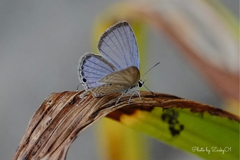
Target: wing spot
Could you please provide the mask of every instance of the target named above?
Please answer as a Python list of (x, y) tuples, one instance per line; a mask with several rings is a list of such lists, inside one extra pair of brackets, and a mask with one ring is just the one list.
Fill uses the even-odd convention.
[(86, 78), (81, 79), (84, 81), (82, 82), (86, 82), (87, 81)]

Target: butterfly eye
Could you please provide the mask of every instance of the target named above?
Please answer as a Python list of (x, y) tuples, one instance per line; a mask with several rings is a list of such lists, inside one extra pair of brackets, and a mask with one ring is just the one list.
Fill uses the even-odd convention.
[(140, 87), (142, 87), (144, 83), (143, 81), (139, 80), (138, 85)]
[(84, 82), (88, 81), (84, 78), (81, 80)]

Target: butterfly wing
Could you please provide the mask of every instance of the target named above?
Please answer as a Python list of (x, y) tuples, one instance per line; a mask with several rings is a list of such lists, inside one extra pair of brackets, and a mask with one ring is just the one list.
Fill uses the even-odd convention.
[(99, 82), (101, 82), (109, 84), (119, 84), (123, 86), (123, 87), (125, 86), (129, 88), (136, 86), (140, 78), (140, 73), (137, 67), (133, 66), (131, 67), (129, 67), (123, 70), (114, 72), (106, 76), (99, 80)]
[[(91, 94), (95, 97), (101, 97), (113, 93), (117, 92), (128, 93), (132, 93), (136, 91), (137, 84), (140, 78), (139, 67), (139, 59), (138, 50), (135, 37), (133, 32), (131, 28), (127, 22), (120, 22), (111, 27), (104, 32), (100, 39), (98, 46), (99, 53), (103, 56), (96, 55), (92, 53), (87, 53), (80, 59), (78, 68), (79, 72), (79, 81), (83, 84), (86, 91), (79, 96), (81, 97)], [(132, 89), (134, 91), (127, 92)]]
[(131, 28), (127, 22), (123, 21), (116, 24), (111, 27), (105, 31), (103, 35), (100, 38), (98, 46), (98, 49), (102, 56), (117, 68), (117, 70), (121, 70), (131, 66), (136, 66), (139, 70), (139, 60), (138, 49), (135, 36)]
[(103, 83), (99, 82), (98, 81), (104, 77), (114, 72), (116, 69), (113, 65), (103, 58), (102, 56), (91, 53), (86, 53), (86, 54), (82, 56), (79, 60), (78, 71), (79, 76), (79, 80), (83, 85), (85, 89), (85, 90), (97, 87), (101, 85), (103, 85)]

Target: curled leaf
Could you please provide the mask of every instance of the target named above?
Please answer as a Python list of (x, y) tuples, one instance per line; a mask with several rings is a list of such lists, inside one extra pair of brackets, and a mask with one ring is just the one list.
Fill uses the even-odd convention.
[[(81, 99), (79, 96), (82, 92), (70, 92), (66, 91), (61, 93), (53, 93), (47, 97), (40, 107), (33, 116), (30, 121), (24, 136), (23, 137), (13, 159), (57, 159), (62, 160), (66, 158), (67, 151), (72, 143), (83, 130), (98, 120), (107, 115), (112, 118), (126, 124), (127, 121), (132, 122), (131, 117), (122, 117), (122, 115), (129, 115), (135, 113), (138, 111), (144, 111), (158, 115), (156, 108), (156, 105), (162, 111), (170, 108), (179, 109), (190, 109), (190, 113), (208, 113), (210, 117), (218, 115), (217, 116), (228, 120), (230, 119), (234, 122), (239, 122), (239, 117), (236, 116), (224, 111), (210, 106), (187, 100), (175, 96), (157, 93), (154, 95), (148, 92), (141, 91), (142, 98), (141, 100), (137, 97), (133, 97), (130, 104), (128, 104), (129, 96), (123, 96), (118, 104), (114, 105), (120, 94), (113, 94), (100, 98), (94, 98), (91, 96), (85, 97)], [(173, 124), (178, 122), (178, 115), (176, 118), (175, 111), (171, 111), (158, 118), (158, 120), (169, 123), (169, 119), (171, 119)], [(178, 132), (184, 132), (184, 130), (192, 131), (190, 128), (186, 129), (179, 124), (178, 129), (173, 125), (170, 132), (172, 136), (179, 135)], [(156, 138), (156, 135), (162, 135), (161, 131), (154, 131), (155, 135), (149, 134)], [(135, 117), (137, 123), (130, 123), (133, 124), (141, 123), (143, 119), (136, 119), (136, 115)], [(149, 126), (148, 131), (152, 127), (149, 121)], [(136, 128), (137, 124), (131, 127)], [(187, 142), (186, 136), (185, 141)], [(122, 121), (119, 120), (123, 118)]]

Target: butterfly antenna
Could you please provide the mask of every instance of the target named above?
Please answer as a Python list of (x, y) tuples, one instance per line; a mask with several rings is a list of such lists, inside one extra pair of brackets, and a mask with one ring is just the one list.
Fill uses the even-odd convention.
[[(145, 72), (141, 77), (144, 77), (148, 72), (159, 64), (161, 63), (159, 62), (157, 63)], [(148, 88), (144, 85), (144, 84), (146, 80), (145, 79), (142, 83), (143, 86), (150, 92), (152, 92), (150, 93), (154, 96), (156, 95)], [(140, 77), (140, 79), (141, 79), (141, 78)]]
[(150, 93), (154, 96), (156, 95), (147, 87), (145, 86), (147, 85), (142, 85), (150, 92), (152, 92)]
[(157, 63), (145, 72), (141, 77), (144, 77), (148, 72), (159, 64), (161, 63), (159, 62)]

